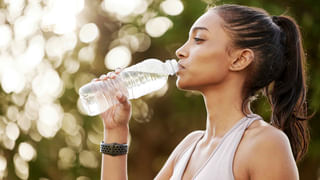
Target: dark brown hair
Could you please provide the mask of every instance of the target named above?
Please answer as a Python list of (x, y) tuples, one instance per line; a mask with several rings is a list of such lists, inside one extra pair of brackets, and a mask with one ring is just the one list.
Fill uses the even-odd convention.
[(243, 90), (243, 110), (260, 89), (266, 96), (271, 106), (272, 111), (271, 122), (272, 125), (282, 130), (289, 138), (294, 156), (296, 161), (300, 160), (307, 151), (309, 142), (309, 134), (306, 122), (303, 121), (308, 119), (307, 114), (306, 93), (307, 91), (305, 69), (305, 58), (299, 29), (294, 19), (288, 16), (271, 16), (265, 11), (261, 9), (237, 5), (221, 5), (213, 8), (224, 21), (224, 26), (226, 30), (232, 38), (232, 48), (250, 48), (255, 53), (254, 61), (248, 66), (248, 73)]

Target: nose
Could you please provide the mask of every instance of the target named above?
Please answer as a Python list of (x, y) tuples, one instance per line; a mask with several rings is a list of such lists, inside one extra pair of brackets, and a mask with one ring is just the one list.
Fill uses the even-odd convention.
[(176, 55), (179, 59), (183, 59), (187, 57), (188, 55), (188, 53), (185, 48), (185, 43), (184, 45), (177, 49), (176, 51)]

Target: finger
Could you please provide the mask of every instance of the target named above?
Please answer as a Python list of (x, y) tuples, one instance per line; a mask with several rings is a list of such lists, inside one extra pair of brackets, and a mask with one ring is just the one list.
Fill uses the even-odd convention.
[(124, 69), (122, 68), (116, 68), (115, 71), (116, 74), (118, 74)]
[(97, 78), (95, 78), (90, 81), (92, 82), (99, 81), (99, 79)]
[(117, 92), (116, 95), (117, 98), (120, 103), (125, 103), (126, 99), (127, 99), (126, 96), (124, 96), (121, 92)]
[(99, 77), (100, 80), (104, 80), (107, 79), (107, 75), (103, 74)]
[(110, 78), (110, 77), (112, 73), (113, 72), (108, 72), (106, 75), (106, 77)]
[(110, 74), (109, 78), (113, 79), (118, 75), (114, 72), (110, 72)]
[(125, 108), (125, 109), (130, 107), (130, 103), (127, 97), (123, 94), (119, 92), (118, 92), (116, 96), (121, 105)]

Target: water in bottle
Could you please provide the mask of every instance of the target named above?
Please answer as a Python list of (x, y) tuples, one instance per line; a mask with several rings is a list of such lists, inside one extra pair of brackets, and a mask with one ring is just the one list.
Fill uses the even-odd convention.
[(169, 75), (174, 75), (178, 69), (178, 65), (176, 60), (167, 60), (166, 62), (162, 62), (156, 59), (148, 59), (125, 69), (114, 79), (107, 79), (109, 80), (91, 82), (85, 85), (79, 89), (79, 93), (81, 101), (89, 116), (93, 116), (101, 113), (105, 111), (110, 107), (118, 103), (118, 101), (115, 94), (119, 91), (130, 99), (135, 99), (159, 89), (165, 85)]

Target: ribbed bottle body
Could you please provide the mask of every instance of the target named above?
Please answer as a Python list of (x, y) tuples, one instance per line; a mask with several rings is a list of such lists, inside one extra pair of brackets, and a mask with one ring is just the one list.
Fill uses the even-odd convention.
[(124, 95), (128, 96), (128, 92), (122, 81), (118, 76), (117, 78), (113, 79), (107, 79), (109, 80), (91, 82), (85, 85), (79, 89), (80, 101), (81, 99), (82, 104), (88, 115), (93, 116), (100, 114), (105, 111), (113, 105), (114, 105), (119, 102), (116, 98), (116, 92), (121, 91)]
[(169, 74), (174, 74), (177, 70), (177, 62), (174, 60), (170, 60), (165, 63), (152, 59), (154, 60), (149, 61), (145, 61), (136, 65), (130, 67), (124, 70), (114, 79), (110, 79), (99, 81), (90, 82), (79, 89), (79, 93), (81, 101), (88, 115), (92, 116), (97, 115), (102, 113), (115, 104), (119, 103), (116, 97), (117, 92), (119, 91), (130, 99), (135, 99), (150, 93), (159, 89), (165, 85), (168, 78)]
[(135, 99), (150, 93), (159, 89), (165, 85), (168, 78), (168, 75), (159, 74), (133, 71), (127, 71), (129, 72), (124, 72), (120, 74), (120, 76), (127, 88), (128, 94), (128, 98), (131, 99)]
[(105, 111), (110, 107), (118, 103), (118, 101), (116, 98), (116, 93), (120, 91), (121, 93), (125, 95), (130, 99), (135, 99), (157, 90), (164, 86), (168, 78), (168, 75), (165, 75), (153, 73), (148, 73), (131, 71), (120, 73), (120, 76), (115, 79), (108, 79), (108, 80), (92, 82), (82, 87), (79, 91), (81, 100), (88, 114), (92, 116), (97, 115)]

